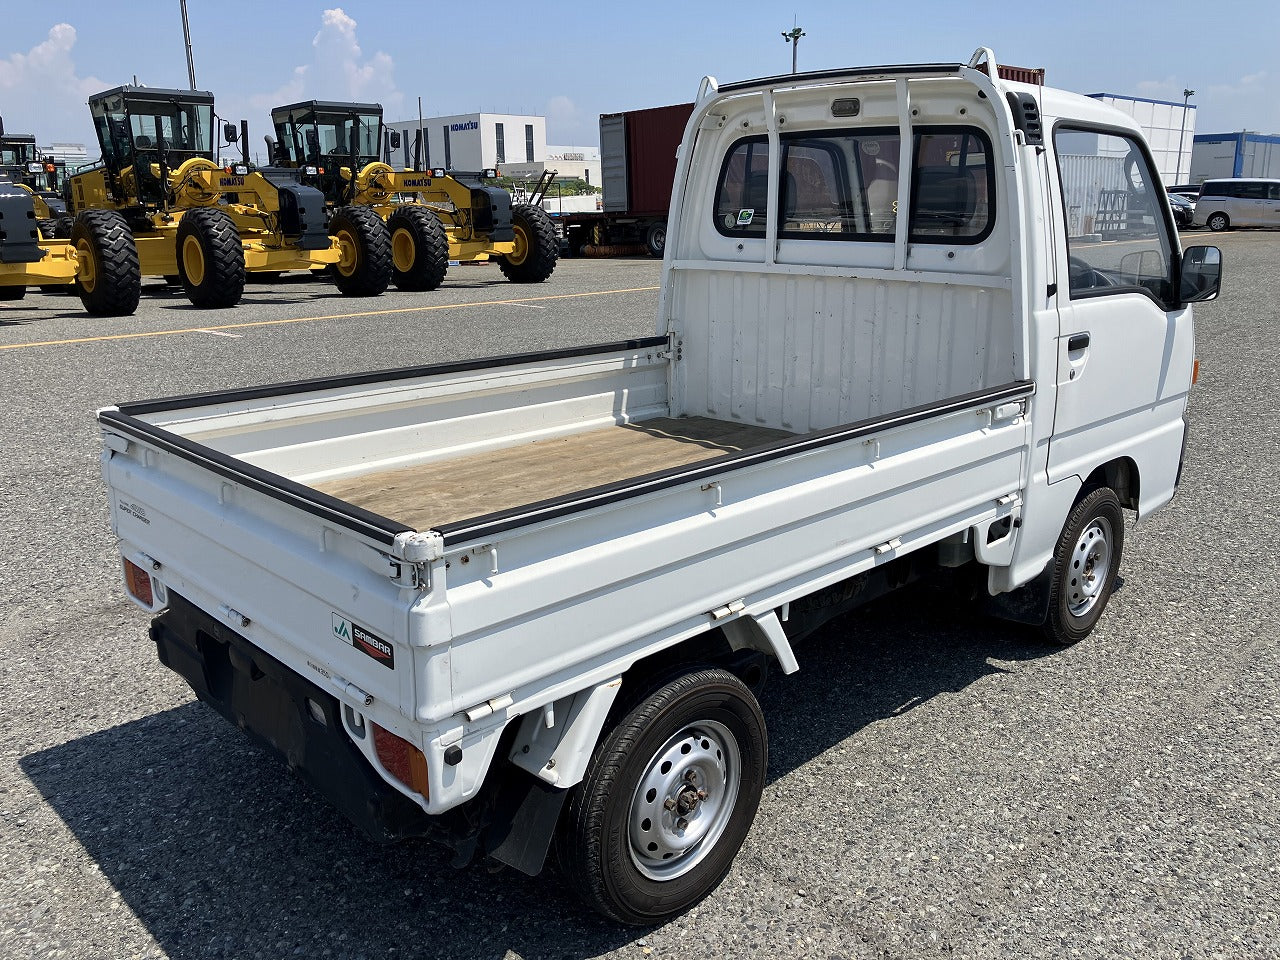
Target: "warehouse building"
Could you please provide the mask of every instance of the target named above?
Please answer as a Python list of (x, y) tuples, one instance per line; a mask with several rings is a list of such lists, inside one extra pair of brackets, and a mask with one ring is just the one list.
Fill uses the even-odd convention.
[(1186, 183), (1191, 175), (1192, 147), (1195, 136), (1196, 106), (1182, 102), (1159, 100), (1108, 93), (1097, 93), (1089, 95), (1127, 114), (1139, 124), (1148, 143), (1160, 177), (1165, 184)]
[[(462, 171), (475, 171), (512, 164), (530, 164), (546, 161), (547, 154), (545, 118), (540, 116), (486, 113), (427, 118), (420, 122), (426, 144), (425, 155), (420, 157), (420, 167), (441, 167)], [(413, 150), (419, 131), (419, 120), (387, 121), (385, 129), (399, 131), (403, 137), (401, 149), (391, 162), (408, 166), (413, 164)]]
[(1252, 132), (1198, 135), (1194, 139), (1189, 183), (1200, 183), (1207, 179), (1250, 177), (1255, 178), (1280, 178), (1280, 136), (1259, 134)]

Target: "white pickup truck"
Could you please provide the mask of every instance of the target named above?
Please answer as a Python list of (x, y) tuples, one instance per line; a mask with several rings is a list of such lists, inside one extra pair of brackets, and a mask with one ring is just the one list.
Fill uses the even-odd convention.
[(647, 339), (135, 403), (100, 410), (104, 474), (128, 592), (150, 614), (160, 660), (378, 840), (437, 834), (465, 858), (484, 853), (534, 875), (554, 843), (568, 879), (593, 907), (622, 922), (651, 923), (689, 907), (721, 881), (750, 828), (766, 777), (766, 725), (754, 695), (769, 667), (796, 672), (795, 641), (838, 613), (934, 569), (980, 574), (986, 609), (1038, 626), (1055, 643), (1086, 637), (1105, 608), (1121, 558), (1125, 508), (1143, 518), (1173, 497), (1181, 467), (1194, 348), (1191, 304), (1218, 294), (1221, 258), (1214, 247), (1181, 248), (1150, 152), (1133, 120), (1096, 101), (1052, 89), (1001, 81), (988, 49), (967, 62), (831, 70), (701, 88), (679, 152), (656, 335)]

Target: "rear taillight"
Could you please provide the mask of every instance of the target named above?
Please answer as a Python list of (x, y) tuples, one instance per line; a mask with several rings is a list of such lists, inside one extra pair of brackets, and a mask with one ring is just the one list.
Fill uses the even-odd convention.
[(426, 758), (420, 750), (406, 740), (379, 726), (371, 723), (377, 757), (385, 770), (406, 786), (425, 797), (429, 797), (429, 784)]
[(143, 605), (147, 607), (154, 607), (154, 593), (151, 577), (147, 572), (127, 559), (123, 559), (123, 565), (125, 584), (130, 594)]

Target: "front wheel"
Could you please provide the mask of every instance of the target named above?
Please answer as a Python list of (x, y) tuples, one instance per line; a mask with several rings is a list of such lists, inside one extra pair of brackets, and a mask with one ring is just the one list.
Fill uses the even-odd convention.
[(228, 308), (236, 305), (243, 296), (246, 272), (243, 245), (235, 223), (227, 213), (214, 207), (196, 207), (185, 212), (179, 224), (177, 234), (177, 258), (182, 286), (190, 302), (196, 307), (206, 309)]
[(549, 216), (541, 207), (524, 204), (512, 206), (513, 231), (515, 236), (513, 253), (497, 258), (501, 271), (509, 281), (517, 283), (539, 283), (548, 279), (555, 270), (559, 249), (554, 226)]
[(761, 797), (767, 766), (767, 735), (763, 715), (750, 690), (735, 675), (718, 668), (702, 668), (652, 690), (605, 735), (594, 754), (583, 781), (574, 790), (556, 842), (568, 880), (587, 904), (616, 921), (637, 925), (656, 923), (688, 909), (715, 888), (727, 873), (750, 828)]
[(379, 296), (386, 290), (391, 280), (392, 268), (390, 235), (385, 223), (372, 208), (360, 206), (346, 206), (335, 211), (329, 225), (329, 234), (337, 239), (340, 251), (340, 260), (330, 270), (333, 281), (343, 295), (363, 297)]
[(1103, 613), (1114, 587), (1121, 560), (1124, 535), (1123, 516), (1119, 500), (1112, 488), (1102, 487), (1089, 492), (1072, 508), (1055, 548), (1048, 617), (1043, 629), (1048, 639), (1057, 644), (1068, 645), (1080, 641), (1090, 633)]
[(81, 212), (74, 221), (70, 238), (77, 260), (76, 289), (87, 312), (96, 316), (125, 316), (133, 314), (138, 306), (141, 290), (141, 276), (139, 256), (132, 233), (125, 219), (116, 211), (91, 209)]
[(1206, 223), (1210, 231), (1219, 232), (1226, 230), (1230, 224), (1229, 219), (1225, 213), (1218, 212), (1209, 216)]

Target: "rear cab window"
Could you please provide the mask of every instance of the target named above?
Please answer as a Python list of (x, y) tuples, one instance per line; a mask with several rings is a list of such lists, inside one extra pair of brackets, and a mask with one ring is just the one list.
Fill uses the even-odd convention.
[[(899, 185), (900, 133), (896, 127), (788, 134), (781, 138), (782, 159), (777, 202), (768, 204), (768, 145), (765, 137), (744, 138), (731, 146), (722, 165), (714, 208), (715, 228), (729, 237), (764, 237), (769, 210), (780, 210), (779, 237), (785, 239), (893, 242), (897, 228)], [(995, 176), (988, 135), (976, 127), (922, 127), (914, 129), (910, 239), (914, 243), (978, 243), (990, 233), (994, 219)]]

